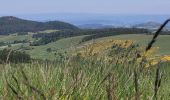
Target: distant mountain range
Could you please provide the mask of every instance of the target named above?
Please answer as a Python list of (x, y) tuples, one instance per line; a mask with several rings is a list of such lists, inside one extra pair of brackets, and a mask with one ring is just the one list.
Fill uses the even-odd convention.
[[(153, 22), (145, 22), (147, 23), (142, 23), (130, 26), (119, 26), (109, 25), (95, 24), (87, 24), (79, 25), (78, 27), (82, 29), (97, 29), (110, 28), (123, 27), (126, 28), (124, 27), (129, 28), (127, 27), (132, 28), (141, 28), (145, 29), (154, 30), (158, 29), (161, 25), (163, 23)], [(164, 28), (166, 29), (170, 29), (170, 26), (169, 25)]]
[(97, 24), (85, 24), (77, 26), (82, 29), (98, 29), (109, 28), (113, 28), (115, 27), (111, 25), (107, 25)]
[[(163, 23), (153, 22), (147, 22), (145, 23), (137, 24), (131, 27), (139, 28), (150, 29), (154, 29), (152, 30), (158, 29), (161, 25)], [(166, 29), (170, 29), (170, 26), (168, 25), (164, 28)]]
[[(170, 15), (160, 15), (162, 14), (156, 15), (149, 15), (131, 14), (104, 14), (86, 13), (41, 13), (37, 14), (13, 14), (13, 16), (14, 16), (25, 19), (38, 21), (42, 22), (51, 21), (57, 20), (67, 22), (79, 26), (77, 25), (94, 24), (110, 25), (115, 26), (126, 26), (126, 27), (142, 23), (152, 22), (156, 22), (161, 23), (164, 21), (168, 18), (170, 18)], [(0, 16), (5, 16), (2, 14), (0, 14)]]
[(34, 21), (21, 19), (16, 17), (10, 16), (6, 16), (4, 17), (0, 17), (0, 35), (4, 35), (18, 32), (34, 32), (41, 31), (49, 29), (63, 30), (64, 29), (78, 29), (77, 27), (71, 24), (59, 21), (55, 21), (41, 22)]
[[(11, 16), (0, 17), (0, 35), (4, 35), (19, 32), (34, 32), (46, 30), (51, 29), (61, 30), (66, 29), (80, 29), (78, 28), (85, 29), (98, 29), (109, 28), (124, 27), (128, 28), (133, 27), (138, 28), (153, 29), (157, 29), (168, 17), (168, 15), (164, 16), (152, 15), (154, 16), (149, 15), (144, 16), (140, 15), (136, 16), (116, 15), (112, 16), (102, 15), (91, 15), (91, 16), (87, 14), (77, 14), (79, 15), (70, 14), (70, 16), (66, 14), (64, 15), (58, 15), (51, 17), (51, 20), (47, 18), (51, 15), (39, 18), (39, 21), (31, 21), (34, 20), (38, 20), (38, 17), (20, 16), (22, 18), (19, 18)], [(165, 28), (170, 29), (170, 25), (169, 25)], [(60, 21), (50, 21), (52, 20), (62, 20)], [(44, 18), (44, 20), (43, 22), (42, 19), (43, 18)], [(39, 16), (43, 16), (41, 15), (36, 15)], [(45, 20), (49, 20), (47, 21), (45, 21)], [(68, 22), (70, 23), (65, 23)]]

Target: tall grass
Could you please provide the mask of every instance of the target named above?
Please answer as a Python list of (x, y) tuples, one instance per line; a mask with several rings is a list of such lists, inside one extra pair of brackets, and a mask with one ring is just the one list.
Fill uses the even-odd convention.
[(55, 99), (81, 99), (79, 100), (86, 99), (107, 99), (111, 100), (120, 99), (150, 99), (154, 98), (155, 92), (156, 89), (156, 99), (168, 99), (170, 90), (168, 89), (170, 81), (169, 80), (169, 73), (168, 69), (169, 63), (164, 63), (159, 65), (159, 73), (161, 70), (161, 86), (155, 82), (155, 77), (160, 77), (155, 75), (158, 69), (157, 67), (153, 67), (145, 69), (141, 72), (138, 68), (140, 65), (135, 60), (131, 61), (127, 60), (128, 58), (124, 58), (125, 52), (120, 55), (113, 56), (112, 62), (105, 60), (105, 57), (101, 57), (100, 59), (96, 56), (92, 56), (87, 58), (75, 57), (64, 57), (53, 62), (47, 61), (42, 62), (38, 61), (32, 61), (31, 63), (23, 64), (7, 64), (1, 65), (0, 86), (0, 98), (3, 99), (50, 99), (48, 100)]

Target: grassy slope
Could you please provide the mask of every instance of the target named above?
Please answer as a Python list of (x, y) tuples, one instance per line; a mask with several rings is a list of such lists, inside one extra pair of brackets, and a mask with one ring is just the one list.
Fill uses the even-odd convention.
[[(107, 37), (98, 39), (95, 41), (99, 41), (109, 39), (114, 39), (129, 40), (134, 40), (136, 44), (137, 43), (141, 45), (146, 47), (150, 40), (152, 39), (153, 35), (145, 35), (139, 34), (141, 35), (137, 34), (139, 35), (135, 34), (132, 34), (128, 35), (122, 35)], [(154, 45), (154, 46), (159, 47), (159, 51), (157, 53), (161, 55), (170, 55), (170, 44), (169, 46), (170, 40), (170, 35), (163, 35), (159, 36), (155, 44)]]
[[(75, 37), (62, 39), (58, 41), (51, 43), (48, 44), (43, 46), (37, 46), (31, 47), (35, 49), (30, 50), (26, 50), (33, 58), (48, 59), (54, 59), (54, 54), (56, 51), (57, 49), (57, 52), (62, 52), (70, 50), (69, 48), (73, 48), (77, 46), (84, 36), (77, 36), (79, 37)], [(113, 39), (130, 40), (134, 40), (136, 44), (137, 43), (143, 46), (146, 46), (151, 39), (152, 37), (152, 35), (132, 34), (128, 35), (122, 35), (112, 36), (108, 37), (100, 38), (94, 41), (100, 41), (109, 39)], [(157, 51), (157, 54), (162, 55), (170, 55), (170, 48), (169, 44), (170, 36), (168, 35), (161, 35), (163, 36), (159, 36), (157, 42), (155, 44), (156, 47), (159, 47), (159, 51)], [(26, 39), (32, 41), (34, 40), (31, 37), (33, 33), (28, 34), (30, 35), (17, 36), (13, 35), (7, 36), (0, 36), (0, 42), (3, 41), (9, 42), (11, 41), (18, 40), (22, 40)], [(11, 48), (17, 49), (21, 47), (21, 45), (23, 45), (30, 46), (27, 44), (16, 44), (11, 46), (13, 47)], [(46, 50), (48, 48), (52, 48), (53, 52), (48, 53)], [(87, 43), (92, 42), (90, 41), (86, 42), (84, 43)], [(5, 47), (0, 47), (0, 49), (4, 48)], [(81, 43), (80, 45), (82, 45)]]
[[(30, 47), (28, 43), (23, 44), (21, 43), (16, 44), (12, 44), (12, 47), (10, 48), (17, 50), (15, 49), (20, 49), (21, 47), (21, 46), (33, 48), (34, 49), (26, 50), (26, 52), (30, 54), (32, 58), (45, 59), (53, 59), (55, 58), (54, 54), (56, 51), (59, 52), (64, 52), (69, 50), (69, 48), (73, 48), (81, 41), (83, 37), (86, 37), (84, 36), (76, 36), (78, 37), (74, 37), (62, 39), (58, 41), (41, 46), (32, 46)], [(30, 33), (27, 35), (21, 35), (19, 36), (15, 34), (7, 36), (5, 36), (1, 35), (0, 38), (0, 42), (12, 42), (16, 40), (21, 40), (19, 41), (25, 40), (34, 41), (33, 37), (32, 39), (32, 34), (36, 34), (34, 33)], [(48, 30), (44, 31), (41, 31), (46, 33), (58, 31), (56, 30)], [(46, 50), (48, 49), (46, 48), (50, 48), (54, 51), (49, 53)], [(0, 49), (3, 49), (9, 47), (7, 46), (1, 46)]]
[[(17, 50), (15, 49), (19, 49), (22, 45), (25, 47), (27, 47), (34, 48), (29, 50), (24, 50), (29, 54), (30, 54), (32, 58), (43, 59), (54, 59), (55, 57), (55, 55), (53, 54), (58, 53), (62, 53), (69, 50), (79, 44), (79, 43), (82, 39), (85, 36), (77, 36), (79, 37), (75, 37), (62, 39), (58, 41), (50, 43), (46, 45), (38, 46), (32, 46), (30, 47), (29, 44), (22, 44), (20, 43), (12, 45), (12, 47), (10, 48)], [(47, 52), (47, 49), (50, 48), (52, 49), (52, 52)], [(4, 47), (0, 47), (0, 49), (7, 47), (8, 46), (2, 46)]]
[(46, 44), (48, 45), (39, 46), (35, 47), (34, 45), (34, 49), (26, 52), (28, 52), (28, 53), (32, 55), (33, 58), (37, 58), (48, 59), (53, 59), (55, 58), (54, 53), (56, 52), (51, 52), (49, 53), (45, 50), (48, 48), (50, 48), (55, 51), (56, 49), (58, 53), (59, 52), (64, 52), (70, 50), (70, 48), (74, 48), (77, 44), (78, 46), (78, 44), (84, 36), (77, 36), (79, 37), (75, 37), (62, 39), (58, 41), (52, 43)]
[[(0, 35), (0, 42), (12, 42), (16, 40), (20, 41), (19, 40), (21, 41), (24, 40), (28, 40), (33, 41), (34, 39), (32, 37), (33, 34), (37, 34), (35, 33), (29, 32), (28, 35), (17, 35), (17, 33), (6, 36), (4, 35)], [(47, 30), (43, 31), (39, 31), (39, 33), (49, 33), (59, 31), (57, 30)]]
[[(108, 99), (109, 95), (116, 98), (121, 100), (128, 99), (133, 100), (136, 94), (135, 90), (134, 81), (134, 77), (133, 68), (136, 67), (136, 63), (132, 64), (133, 63), (122, 63), (118, 64), (113, 62), (108, 62), (102, 58), (98, 60), (94, 57), (91, 58), (72, 60), (69, 59), (58, 62), (53, 63), (47, 62), (33, 62), (29, 64), (22, 64), (0, 65), (1, 70), (0, 81), (0, 99), (17, 99), (16, 93), (13, 93), (12, 91), (6, 83), (7, 80), (10, 85), (14, 88), (19, 95), (20, 96), (25, 99), (41, 99), (43, 98), (40, 94), (35, 91), (31, 92), (29, 86), (30, 85), (34, 87), (38, 90), (43, 94), (45, 98), (49, 99), (80, 99), (78, 100), (85, 99), (87, 100), (92, 99)], [(56, 42), (43, 46), (38, 46), (31, 50), (27, 51), (35, 58), (53, 58), (53, 53), (47, 53), (46, 50), (48, 48), (59, 49), (62, 51), (69, 50), (70, 47), (75, 47), (84, 36), (62, 39)], [(154, 88), (155, 76), (156, 67), (152, 67), (147, 70), (141, 70), (144, 72), (137, 73), (140, 77), (137, 76), (139, 81), (139, 93), (141, 93), (140, 98), (144, 100), (153, 99), (154, 92)], [(169, 86), (170, 81), (169, 72), (169, 63), (161, 65), (161, 73), (163, 74), (162, 79), (161, 85), (158, 92), (158, 100), (163, 99), (167, 100), (169, 97), (169, 91), (170, 93)], [(117, 36), (102, 38), (95, 40), (98, 41), (110, 39), (123, 39), (127, 40), (131, 39), (142, 45), (146, 45), (153, 36), (139, 35), (121, 35)], [(168, 43), (170, 36), (161, 36), (157, 42), (155, 46), (160, 46), (164, 54), (169, 52), (169, 48)], [(21, 72), (22, 67), (27, 77), (29, 85), (24, 84), (24, 78)], [(114, 58), (118, 57), (112, 57), (114, 62)], [(118, 60), (124, 60), (121, 58)], [(122, 61), (124, 62), (128, 60)], [(16, 81), (15, 83), (14, 78)]]
[[(81, 58), (76, 59), (76, 58), (69, 57), (69, 59), (64, 59), (54, 62), (42, 61), (44, 62), (34, 62), (26, 64), (8, 64), (0, 65), (1, 70), (0, 71), (0, 99), (5, 100), (11, 100), (15, 99), (16, 100), (20, 98), (28, 100), (135, 100), (136, 94), (135, 90), (134, 79), (138, 80), (138, 90), (140, 94), (138, 97), (142, 100), (169, 100), (170, 86), (170, 79), (169, 75), (170, 71), (169, 68), (170, 63), (168, 63), (161, 65), (160, 73), (163, 75), (161, 79), (161, 84), (158, 91), (157, 95), (157, 99), (153, 99), (154, 92), (155, 76), (157, 67), (152, 67), (144, 70), (138, 69), (141, 67), (137, 67), (139, 63), (135, 62), (128, 63), (128, 57), (123, 58), (125, 57), (121, 55), (123, 55), (130, 52), (125, 52), (119, 56), (115, 54), (112, 58), (111, 62), (106, 60), (105, 56), (101, 58), (102, 57), (90, 57), (85, 59)], [(120, 59), (118, 60), (123, 62), (122, 63), (118, 63), (114, 60), (118, 58)], [(134, 69), (138, 70), (137, 71), (137, 75), (134, 74)]]

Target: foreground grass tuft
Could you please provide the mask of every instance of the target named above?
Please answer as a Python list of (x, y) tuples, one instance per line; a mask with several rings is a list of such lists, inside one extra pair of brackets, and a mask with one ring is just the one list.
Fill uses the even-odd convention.
[[(168, 65), (169, 67), (170, 63), (162, 63), (158, 65), (161, 67), (151, 67), (146, 69), (140, 70), (140, 65), (135, 61), (129, 61), (125, 59), (122, 55), (117, 56), (113, 57), (112, 62), (105, 60), (105, 57), (101, 57), (100, 59), (96, 56), (92, 56), (87, 58), (75, 57), (63, 57), (54, 61), (32, 61), (31, 63), (23, 64), (7, 64), (1, 65), (0, 97), (2, 99), (49, 99), (47, 100), (54, 99), (110, 99), (108, 100), (115, 99), (140, 99), (138, 98), (145, 99), (152, 99), (156, 96), (157, 99), (168, 99), (170, 90), (169, 89), (169, 85), (170, 83)], [(161, 78), (161, 83), (159, 82)]]

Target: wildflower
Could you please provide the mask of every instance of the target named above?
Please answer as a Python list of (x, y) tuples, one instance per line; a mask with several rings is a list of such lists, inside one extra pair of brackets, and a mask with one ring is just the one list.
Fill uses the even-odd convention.
[(150, 62), (150, 65), (157, 65), (158, 64), (158, 60), (154, 60)]
[(161, 61), (170, 61), (170, 56), (167, 55), (163, 57), (162, 56)]

